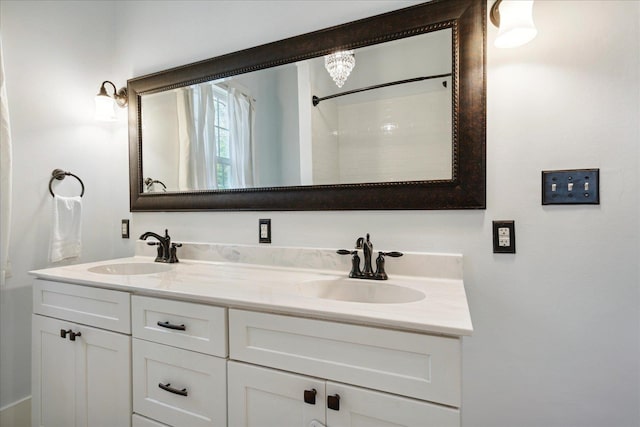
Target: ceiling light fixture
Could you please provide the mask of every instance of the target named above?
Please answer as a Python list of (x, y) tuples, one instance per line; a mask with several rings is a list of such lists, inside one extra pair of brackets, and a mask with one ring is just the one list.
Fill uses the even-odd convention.
[(511, 48), (523, 45), (535, 38), (537, 34), (537, 30), (533, 21), (532, 11), (533, 7), (533, 0), (497, 0), (490, 9), (490, 18), (492, 23), (499, 28), (499, 32), (493, 44), (499, 48)]
[[(126, 107), (128, 103), (127, 89), (123, 86), (121, 89), (117, 90), (115, 85), (110, 81), (104, 81), (101, 85), (98, 93), (95, 98), (95, 104), (96, 108), (95, 113), (95, 119), (102, 121), (113, 121), (117, 119), (116, 110), (116, 105), (122, 108)], [(106, 84), (110, 84), (113, 88), (113, 94), (109, 95), (105, 87)]]
[(338, 87), (341, 88), (355, 66), (354, 50), (348, 50), (346, 51), (339, 51), (325, 56), (325, 67), (332, 78)]

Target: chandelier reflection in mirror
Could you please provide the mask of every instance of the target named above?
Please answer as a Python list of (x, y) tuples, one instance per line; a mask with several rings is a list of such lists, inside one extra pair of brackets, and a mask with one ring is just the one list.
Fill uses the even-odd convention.
[(332, 78), (340, 89), (344, 84), (353, 69), (355, 65), (355, 59), (353, 50), (349, 50), (345, 51), (339, 51), (325, 56), (325, 67)]

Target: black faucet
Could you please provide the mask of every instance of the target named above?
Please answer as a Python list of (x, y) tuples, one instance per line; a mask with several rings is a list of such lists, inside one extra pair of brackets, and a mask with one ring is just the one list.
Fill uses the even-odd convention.
[(369, 232), (366, 235), (366, 241), (361, 237), (357, 239), (356, 244), (356, 249), (362, 249), (364, 258), (364, 268), (362, 274), (364, 278), (373, 278), (374, 274), (372, 266), (372, 261), (373, 245), (370, 239)]
[(158, 245), (157, 256), (154, 262), (171, 263), (175, 263), (179, 262), (176, 248), (183, 245), (179, 243), (172, 243), (167, 229), (165, 229), (165, 235), (164, 237), (152, 232), (145, 232), (140, 237), (141, 240), (145, 240), (150, 237), (152, 237), (158, 240), (158, 242), (149, 242), (148, 245)]
[[(400, 252), (395, 251), (391, 252), (384, 252), (380, 251), (376, 260), (376, 270), (374, 274), (372, 264), (373, 245), (370, 239), (370, 236), (367, 232), (366, 239), (360, 236), (356, 241), (355, 250), (340, 249), (336, 252), (341, 255), (352, 255), (352, 267), (348, 277), (353, 278), (380, 280), (387, 280), (388, 276), (385, 271), (384, 266), (385, 262), (384, 256), (399, 257), (404, 255)], [(358, 255), (358, 249), (363, 249), (364, 261), (364, 269), (360, 270), (360, 258)]]

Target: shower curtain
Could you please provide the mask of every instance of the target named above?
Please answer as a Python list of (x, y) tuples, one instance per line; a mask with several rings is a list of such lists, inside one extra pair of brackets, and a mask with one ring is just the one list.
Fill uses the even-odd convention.
[(214, 129), (215, 109), (212, 85), (197, 85), (184, 88), (177, 93), (179, 145), (178, 174), (178, 182), (180, 191), (200, 190), (210, 190), (218, 188), (216, 180), (216, 148), (212, 141), (214, 141)]
[(2, 44), (0, 39), (0, 286), (4, 286), (6, 278), (10, 275), (8, 255), (11, 215), (11, 198), (12, 156), (11, 136), (8, 106), (2, 49)]

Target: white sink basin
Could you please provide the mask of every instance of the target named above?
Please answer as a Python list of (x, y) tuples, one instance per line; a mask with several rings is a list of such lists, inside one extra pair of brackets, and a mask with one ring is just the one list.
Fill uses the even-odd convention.
[(88, 268), (88, 271), (93, 273), (115, 275), (134, 275), (158, 273), (168, 271), (172, 268), (170, 264), (152, 263), (116, 263), (112, 264), (107, 264)]
[(424, 299), (425, 295), (421, 291), (406, 287), (373, 280), (340, 278), (336, 279), (314, 280), (301, 283), (298, 290), (303, 296), (351, 302), (381, 304), (394, 304), (414, 302)]

